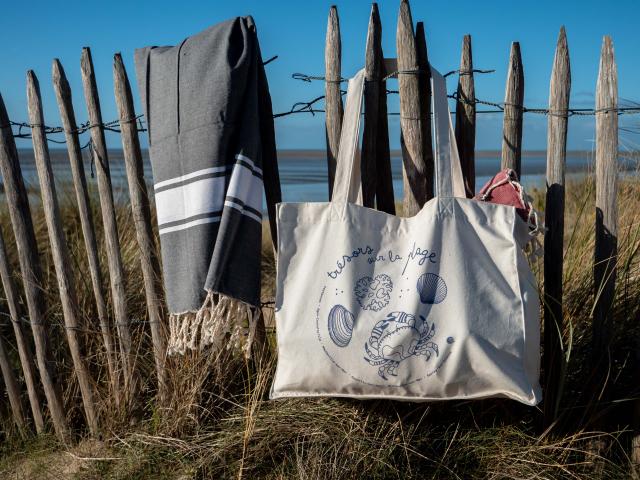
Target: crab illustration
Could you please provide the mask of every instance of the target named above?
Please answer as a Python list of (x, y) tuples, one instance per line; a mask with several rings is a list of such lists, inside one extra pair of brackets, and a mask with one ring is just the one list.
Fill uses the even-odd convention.
[(389, 313), (385, 319), (376, 323), (372, 330), (370, 337), (365, 345), (366, 356), (364, 358), (370, 365), (379, 366), (378, 375), (387, 381), (387, 375), (396, 376), (399, 364), (404, 360), (412, 356), (424, 356), (428, 362), (433, 354), (438, 355), (438, 345), (430, 340), (435, 335), (435, 324), (429, 324), (423, 315), (417, 316), (400, 311)]

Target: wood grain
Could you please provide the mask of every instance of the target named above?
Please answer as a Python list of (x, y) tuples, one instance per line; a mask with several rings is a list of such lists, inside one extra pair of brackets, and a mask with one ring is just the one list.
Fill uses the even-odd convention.
[(403, 183), (404, 187), (403, 212), (405, 216), (414, 216), (422, 207), (427, 199), (427, 171), (425, 161), (420, 99), (420, 81), (417, 73), (418, 67), (418, 60), (411, 13), (408, 1), (402, 0), (400, 6), (397, 27), (396, 39), (398, 76), (400, 107), (401, 142), (403, 159)]
[(596, 303), (594, 307), (593, 346), (595, 356), (604, 357), (611, 337), (612, 320), (611, 309), (615, 290), (617, 251), (617, 222), (618, 218), (616, 201), (617, 193), (618, 120), (616, 109), (618, 104), (617, 72), (612, 41), (608, 35), (603, 38), (596, 92), (596, 175), (596, 213), (595, 236), (594, 281)]
[(11, 269), (4, 240), (4, 235), (0, 227), (0, 276), (4, 291), (4, 295), (8, 308), (12, 326), (16, 340), (16, 344), (26, 386), (35, 429), (38, 434), (42, 433), (44, 429), (44, 422), (41, 407), (40, 395), (36, 384), (37, 380), (33, 353), (30, 345), (25, 336), (21, 321), (16, 287), (11, 273)]
[(82, 49), (81, 62), (81, 70), (84, 94), (91, 126), (90, 131), (93, 144), (96, 173), (109, 270), (109, 274), (114, 315), (118, 334), (124, 382), (124, 392), (128, 400), (133, 400), (136, 388), (131, 350), (131, 338), (125, 290), (125, 277), (122, 262), (110, 175), (108, 155), (105, 141), (99, 97), (90, 49), (86, 47)]
[(343, 114), (343, 105), (341, 95), (341, 39), (337, 6), (331, 6), (328, 19), (325, 48), (325, 106), (328, 176), (329, 198), (331, 198), (334, 185)]
[(151, 224), (151, 214), (147, 189), (144, 177), (142, 155), (137, 129), (132, 93), (127, 74), (120, 53), (114, 55), (113, 71), (114, 83), (114, 90), (119, 116), (121, 134), (132, 213), (136, 232), (145, 291), (149, 324), (151, 332), (160, 401), (164, 403), (167, 399), (166, 354), (166, 328), (162, 305), (161, 271)]
[(20, 391), (17, 380), (9, 359), (2, 337), (0, 335), (0, 368), (8, 396), (12, 414), (15, 423), (22, 434), (25, 434), (27, 426), (21, 400)]
[(114, 342), (107, 310), (107, 304), (103, 287), (93, 216), (88, 191), (79, 138), (72, 100), (72, 92), (62, 65), (58, 59), (53, 59), (52, 74), (54, 88), (64, 131), (76, 199), (89, 267), (89, 271), (95, 300), (100, 328), (106, 356), (108, 370), (113, 396), (117, 403), (121, 395), (117, 367), (117, 360), (114, 347)]
[(37, 363), (41, 381), (56, 434), (64, 444), (69, 440), (70, 434), (62, 401), (60, 385), (54, 373), (54, 363), (48, 339), (48, 321), (46, 317), (46, 303), (42, 288), (42, 270), (33, 226), (28, 198), (22, 175), (15, 142), (4, 102), (0, 94), (0, 169), (2, 173), (5, 197), (17, 247), (23, 285), (34, 341)]
[[(387, 86), (386, 81), (382, 81), (380, 85), (380, 89), (378, 113), (378, 136), (376, 144), (376, 159), (377, 163), (376, 168), (376, 209), (390, 214), (395, 215), (395, 198), (394, 193), (389, 141), (388, 117), (387, 102)], [(381, 49), (379, 54), (382, 59), (384, 54)], [(384, 72), (384, 76), (392, 72)]]
[(94, 400), (93, 383), (90, 377), (84, 355), (79, 330), (83, 327), (79, 312), (74, 281), (70, 269), (72, 264), (63, 231), (62, 220), (59, 209), (47, 141), (44, 129), (45, 123), (38, 79), (33, 71), (29, 70), (27, 74), (27, 96), (29, 120), (32, 126), (31, 130), (34, 155), (40, 187), (42, 202), (59, 292), (65, 326), (66, 335), (70, 350), (75, 374), (81, 393), (87, 425), (91, 434), (95, 436), (98, 432), (97, 416)]
[(423, 22), (417, 22), (416, 27), (416, 49), (418, 64), (420, 72), (418, 76), (419, 84), (419, 91), (420, 113), (423, 145), (422, 150), (424, 155), (425, 171), (425, 177), (426, 201), (434, 197), (434, 155), (432, 142), (431, 93), (431, 75), (425, 31)]
[(472, 198), (475, 193), (475, 153), (476, 119), (475, 90), (473, 69), (472, 46), (471, 35), (465, 35), (463, 39), (459, 76), (457, 90), (455, 134), (462, 170), (467, 198)]
[(504, 107), (502, 151), (502, 156), (501, 169), (510, 168), (514, 170), (520, 179), (521, 175), (521, 158), (523, 115), (524, 85), (524, 74), (519, 42), (513, 42), (511, 46), (510, 57), (506, 85)]
[(378, 54), (381, 50), (381, 39), (382, 29), (377, 4), (373, 3), (371, 9), (367, 37), (365, 54), (364, 125), (361, 161), (361, 172), (363, 205), (370, 208), (375, 207), (375, 200), (377, 184), (377, 150), (380, 92), (383, 64), (383, 58)]
[(559, 380), (565, 367), (562, 353), (563, 311), (563, 245), (564, 225), (566, 148), (571, 78), (569, 52), (565, 30), (562, 26), (557, 43), (550, 83), (547, 146), (546, 194), (544, 256), (544, 353), (543, 362), (545, 375), (544, 382), (545, 388), (544, 411), (545, 423), (548, 427), (556, 418), (558, 411), (558, 401), (561, 396)]

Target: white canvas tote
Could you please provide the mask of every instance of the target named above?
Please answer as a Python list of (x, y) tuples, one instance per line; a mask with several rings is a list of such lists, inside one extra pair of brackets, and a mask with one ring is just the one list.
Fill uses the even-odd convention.
[(401, 218), (359, 205), (361, 190), (358, 139), (364, 80), (363, 70), (349, 81), (333, 198), (329, 203), (279, 203), (277, 210), (278, 235), (276, 317), (278, 361), (270, 398), (309, 396), (376, 398), (417, 401), (493, 397), (508, 397), (533, 406), (541, 400), (539, 381), (539, 300), (535, 280), (522, 250), (528, 238), (528, 228), (512, 207), (465, 199), (461, 171), (448, 108), (444, 78), (432, 68), (436, 194), (415, 217)]

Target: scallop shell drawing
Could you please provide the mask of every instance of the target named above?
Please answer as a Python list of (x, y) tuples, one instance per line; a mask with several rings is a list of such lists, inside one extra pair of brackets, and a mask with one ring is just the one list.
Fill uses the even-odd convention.
[(328, 316), (328, 329), (331, 340), (339, 347), (346, 347), (350, 342), (355, 321), (354, 315), (341, 305), (337, 304), (331, 309)]
[(445, 281), (438, 275), (431, 273), (425, 273), (419, 277), (417, 284), (417, 289), (422, 303), (427, 304), (437, 304), (442, 302), (445, 298), (447, 294), (447, 287)]

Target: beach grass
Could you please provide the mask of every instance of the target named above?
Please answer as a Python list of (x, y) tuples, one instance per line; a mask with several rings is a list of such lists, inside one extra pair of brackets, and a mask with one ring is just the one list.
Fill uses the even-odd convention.
[[(593, 385), (591, 354), (591, 327), (593, 315), (594, 185), (591, 176), (567, 185), (564, 288), (565, 295), (563, 343), (568, 366), (562, 377), (563, 393), (557, 422), (548, 430), (541, 427), (541, 409), (501, 399), (461, 402), (410, 403), (340, 399), (267, 400), (275, 364), (275, 340), (269, 331), (266, 343), (248, 360), (230, 351), (195, 353), (169, 360), (169, 398), (163, 406), (157, 401), (153, 359), (134, 226), (126, 196), (118, 195), (117, 215), (137, 368), (141, 381), (140, 395), (125, 408), (115, 406), (109, 382), (80, 224), (71, 188), (59, 188), (60, 201), (84, 325), (82, 335), (99, 400), (101, 439), (89, 439), (83, 425), (80, 395), (64, 337), (62, 313), (43, 213), (36, 201), (31, 205), (42, 262), (51, 340), (69, 422), (77, 433), (73, 445), (62, 447), (52, 435), (21, 438), (13, 425), (6, 401), (0, 405), (0, 478), (55, 478), (104, 479), (297, 478), (309, 479), (392, 478), (628, 478), (631, 472), (630, 445), (640, 392), (640, 183), (632, 177), (621, 180), (619, 192), (618, 278), (613, 313), (609, 369), (606, 393), (597, 406), (595, 401), (603, 385)], [(268, 228), (265, 222), (263, 244), (263, 299), (269, 299), (274, 294), (275, 264)], [(105, 289), (108, 293), (108, 271), (96, 194), (92, 192), (92, 203)], [(0, 221), (14, 268), (18, 265), (7, 209), (1, 207)], [(1, 331), (18, 371), (13, 333), (5, 321)], [(544, 191), (532, 191), (537, 208), (544, 206)], [(542, 260), (532, 263), (540, 284)]]

